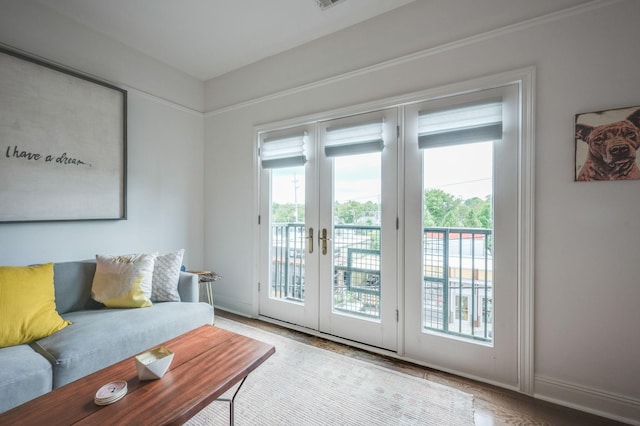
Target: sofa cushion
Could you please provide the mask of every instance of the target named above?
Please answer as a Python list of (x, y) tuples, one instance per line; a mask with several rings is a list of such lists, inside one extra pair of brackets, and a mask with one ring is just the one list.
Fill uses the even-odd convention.
[(33, 346), (53, 363), (53, 387), (56, 388), (124, 359), (156, 346), (165, 341), (205, 324), (213, 324), (213, 307), (205, 303), (163, 302), (144, 309), (107, 309), (72, 312), (63, 315), (65, 319), (72, 321), (72, 325), (58, 333), (38, 341)]
[(12, 346), (30, 342), (52, 334), (66, 327), (69, 323), (61, 318), (56, 310), (54, 289), (53, 264), (48, 262), (47, 264), (23, 267), (5, 266), (0, 267), (0, 319), (0, 347)]
[(184, 248), (177, 251), (158, 256), (155, 261), (152, 284), (151, 302), (177, 302), (181, 301), (178, 289), (178, 285), (184, 253)]
[(0, 413), (33, 399), (52, 390), (52, 368), (51, 364), (27, 345), (19, 345), (0, 349), (0, 358), (2, 366), (0, 370)]
[(91, 299), (91, 287), (96, 268), (96, 263), (94, 259), (89, 260), (54, 263), (54, 276), (55, 298), (57, 310), (60, 314), (87, 309), (87, 305), (98, 304)]
[(157, 254), (134, 254), (121, 256), (96, 255), (96, 269), (91, 290), (93, 299), (110, 308), (135, 308), (152, 306), (151, 299), (152, 281), (154, 265)]

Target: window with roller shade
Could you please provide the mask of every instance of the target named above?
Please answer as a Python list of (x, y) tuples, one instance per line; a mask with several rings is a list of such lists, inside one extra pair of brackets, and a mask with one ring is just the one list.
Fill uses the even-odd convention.
[(307, 132), (297, 134), (293, 134), (285, 136), (269, 138), (265, 138), (262, 142), (260, 149), (261, 164), (264, 169), (269, 169), (289, 167), (300, 166), (304, 165), (307, 161), (305, 150), (307, 139)]

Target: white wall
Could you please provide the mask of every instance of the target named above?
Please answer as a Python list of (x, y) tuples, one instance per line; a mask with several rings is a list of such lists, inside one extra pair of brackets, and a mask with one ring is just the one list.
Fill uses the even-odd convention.
[[(573, 178), (573, 125), (574, 113), (640, 104), (638, 93), (640, 1), (593, 1), (578, 9), (518, 25), (520, 21), (580, 3), (584, 0), (421, 0), (370, 21), (203, 84), (198, 81), (27, 0), (0, 0), (0, 42), (112, 82), (129, 90), (128, 142), (129, 148), (128, 221), (0, 224), (0, 264), (20, 264), (88, 258), (96, 254), (187, 248), (187, 266), (213, 268), (225, 277), (215, 285), (217, 304), (248, 314), (257, 313), (254, 241), (256, 219), (254, 125), (311, 114), (431, 88), (532, 65), (537, 69), (536, 95), (535, 374), (537, 396), (640, 423), (640, 333), (636, 330), (640, 320), (640, 281), (635, 267), (640, 259), (636, 247), (640, 234), (636, 213), (640, 182), (574, 183)], [(202, 106), (211, 111), (203, 121)], [(418, 51), (417, 55), (393, 60)]]
[(203, 83), (111, 40), (89, 29), (28, 1), (10, 1), (0, 0), (0, 43), (107, 81), (128, 90), (128, 120), (127, 221), (115, 221), (0, 224), (0, 265), (21, 265), (40, 262), (73, 260), (91, 258), (98, 254), (121, 254), (145, 251), (165, 252), (185, 248), (185, 265), (194, 268), (205, 268), (203, 225), (204, 166), (203, 159), (204, 124), (202, 115)]
[[(500, 0), (459, 0), (452, 7), (450, 1), (418, 1), (373, 20), (206, 83), (204, 105), (212, 110), (206, 114), (205, 138), (206, 184), (205, 242), (209, 259), (225, 279), (215, 284), (216, 304), (255, 316), (257, 308), (254, 241), (257, 212), (255, 201), (255, 126), (431, 88), (528, 66), (536, 66), (536, 80), (535, 333), (535, 392), (538, 397), (640, 424), (640, 332), (640, 280), (638, 276), (640, 226), (636, 225), (640, 182), (575, 183), (573, 174), (574, 154), (573, 120), (576, 113), (640, 104), (638, 76), (640, 57), (636, 42), (640, 37), (640, 1), (596, 1), (537, 20), (515, 23), (563, 6), (575, 6), (579, 1), (508, 2)], [(382, 62), (422, 49), (422, 53), (396, 61)]]

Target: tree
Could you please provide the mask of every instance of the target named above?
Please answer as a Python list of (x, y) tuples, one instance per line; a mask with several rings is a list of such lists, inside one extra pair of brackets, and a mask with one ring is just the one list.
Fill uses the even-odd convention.
[(367, 218), (364, 223), (374, 224), (372, 218), (378, 217), (379, 207), (378, 203), (372, 201), (368, 201), (364, 203), (352, 200), (344, 202), (336, 202), (334, 206), (334, 213), (339, 223), (346, 224), (363, 224), (358, 221), (363, 218)]
[(423, 226), (426, 227), (433, 227), (437, 226), (436, 222), (433, 216), (429, 210), (425, 209), (423, 213)]
[(490, 229), (492, 225), (491, 208), (491, 198), (489, 195), (485, 200), (475, 197), (465, 200), (448, 193), (440, 189), (427, 189), (424, 193), (423, 225), (426, 227), (457, 227), (480, 228)]
[(480, 209), (479, 208), (478, 218), (481, 223), (481, 227), (487, 229), (492, 229), (492, 196), (488, 195), (484, 201), (484, 202)]
[(464, 227), (473, 228), (481, 228), (482, 224), (477, 215), (476, 211), (472, 209), (469, 209), (466, 214), (464, 218), (463, 225)]
[(424, 211), (428, 211), (435, 222), (437, 226), (441, 226), (443, 219), (455, 206), (455, 200), (453, 196), (439, 189), (426, 189), (424, 196)]
[[(430, 217), (435, 225), (430, 226), (458, 226), (457, 224), (462, 222), (458, 220), (459, 214), (459, 210), (462, 203), (462, 200), (440, 189), (426, 189), (424, 196), (424, 209), (425, 215), (424, 225), (429, 226), (426, 222), (427, 217)], [(429, 216), (425, 213), (428, 212)]]
[[(490, 195), (483, 199), (476, 197), (464, 200), (440, 189), (428, 189), (424, 191), (423, 204), (423, 227), (459, 227), (492, 229), (492, 199)], [(352, 225), (372, 225), (379, 223), (374, 219), (379, 217), (380, 205), (374, 201), (360, 202), (353, 200), (343, 202), (336, 202), (334, 206), (334, 212), (336, 223)], [(296, 223), (296, 206), (291, 203), (282, 204), (272, 203), (272, 223)], [(304, 222), (304, 205), (297, 205), (298, 222)]]
[[(296, 212), (295, 214), (296, 207), (294, 204), (288, 203), (284, 204), (274, 203), (273, 202), (272, 207), (271, 219), (272, 223), (296, 223)], [(304, 205), (297, 205), (297, 214), (298, 222), (304, 222)]]
[(454, 210), (450, 210), (450, 211), (446, 213), (441, 222), (439, 226), (446, 227), (460, 227), (461, 225), (457, 212)]

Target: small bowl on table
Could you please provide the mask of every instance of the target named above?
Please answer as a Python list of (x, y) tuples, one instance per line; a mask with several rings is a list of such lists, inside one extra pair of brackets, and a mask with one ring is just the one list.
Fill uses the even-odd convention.
[(175, 354), (165, 347), (162, 346), (137, 355), (135, 358), (136, 367), (139, 380), (151, 380), (160, 379), (165, 374), (169, 367)]

